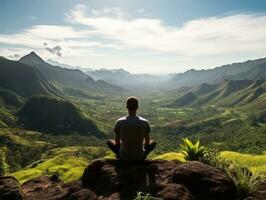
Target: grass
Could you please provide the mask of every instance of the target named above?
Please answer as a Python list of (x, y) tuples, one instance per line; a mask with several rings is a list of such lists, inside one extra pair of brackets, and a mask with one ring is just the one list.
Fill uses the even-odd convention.
[(182, 153), (176, 152), (168, 152), (170, 153), (166, 153), (159, 155), (158, 155), (152, 158), (154, 160), (158, 159), (169, 160), (167, 161), (174, 160), (178, 160), (182, 162), (185, 162), (184, 155)]
[(257, 174), (251, 174), (249, 170), (244, 168), (244, 169), (240, 166), (236, 164), (237, 165), (234, 164), (231, 169), (229, 168), (227, 169), (227, 173), (234, 183), (236, 187), (237, 195), (238, 199), (246, 199), (247, 197), (251, 197), (254, 192), (258, 189), (261, 182), (263, 182), (263, 179)]
[(65, 182), (70, 182), (76, 180), (80, 178), (84, 170), (88, 165), (89, 161), (94, 158), (101, 157), (102, 151), (101, 153), (102, 148), (92, 147), (67, 147), (69, 148), (55, 149), (48, 155), (46, 160), (42, 161), (42, 160), (26, 168), (12, 174), (11, 175), (15, 176), (19, 181), (22, 184), (27, 181), (34, 178), (44, 175), (50, 175), (55, 173), (60, 175), (60, 178)]
[(221, 152), (221, 155), (226, 158), (236, 162), (238, 164), (243, 167), (245, 167), (249, 168), (252, 172), (254, 172), (266, 175), (266, 152), (263, 153), (265, 154), (259, 155), (245, 154), (229, 151), (225, 151)]

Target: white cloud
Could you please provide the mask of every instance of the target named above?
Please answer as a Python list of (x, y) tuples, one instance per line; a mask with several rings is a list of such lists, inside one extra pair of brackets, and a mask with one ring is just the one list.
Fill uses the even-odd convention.
[[(0, 55), (22, 55), (32, 50), (39, 52), (47, 58), (54, 56), (45, 49), (44, 43), (49, 44), (49, 48), (60, 46), (62, 55), (60, 61), (68, 60), (79, 65), (80, 60), (84, 66), (88, 60), (88, 64), (99, 65), (109, 63), (114, 66), (118, 65), (138, 66), (142, 64), (141, 70), (145, 68), (144, 64), (151, 67), (156, 67), (159, 69), (162, 65), (162, 71), (168, 69), (171, 64), (173, 71), (181, 71), (175, 67), (188, 66), (203, 66), (208, 67), (229, 62), (240, 61), (237, 59), (250, 59), (258, 57), (265, 56), (266, 48), (266, 13), (257, 14), (251, 13), (232, 13), (225, 16), (197, 19), (186, 22), (182, 26), (166, 25), (161, 19), (149, 17), (145, 17), (145, 10), (141, 9), (136, 11), (143, 17), (135, 17), (131, 16), (118, 7), (106, 8), (100, 10), (90, 9), (83, 5), (78, 5), (66, 14), (67, 25), (38, 25), (27, 28), (18, 33), (10, 34), (0, 34)], [(103, 55), (109, 55), (102, 59), (95, 58)], [(144, 61), (148, 57), (150, 61)], [(6, 45), (1, 47), (2, 44)]]
[[(244, 14), (236, 14), (228, 16), (204, 18), (190, 21), (179, 27), (165, 25), (161, 20), (152, 18), (138, 18), (132, 19), (125, 17), (111, 17), (103, 15), (104, 13), (89, 16), (87, 13), (86, 7), (79, 5), (72, 10), (68, 16), (68, 19), (73, 23), (85, 25), (89, 28), (94, 31), (93, 33), (104, 38), (116, 40), (122, 45), (126, 46), (129, 48), (136, 48), (173, 53), (180, 55), (220, 55), (236, 53), (243, 53), (251, 51), (257, 51), (261, 52), (266, 50), (265, 41), (266, 43), (266, 14), (252, 14), (248, 13)], [(117, 12), (121, 13), (121, 9)]]

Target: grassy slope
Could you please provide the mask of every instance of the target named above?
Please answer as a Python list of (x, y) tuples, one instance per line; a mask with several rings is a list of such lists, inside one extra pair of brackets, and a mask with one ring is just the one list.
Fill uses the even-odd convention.
[(90, 160), (100, 157), (104, 155), (102, 148), (94, 147), (66, 147), (68, 148), (55, 149), (50, 152), (50, 155), (46, 155), (44, 159), (34, 163), (32, 165), (12, 174), (14, 176), (22, 183), (42, 175), (50, 175), (54, 173), (60, 174), (60, 176), (64, 182), (68, 182), (79, 179), (81, 176), (85, 167), (87, 166)]
[(265, 153), (261, 155), (243, 154), (239, 153), (230, 151), (224, 151), (220, 154), (224, 157), (234, 161), (240, 165), (241, 166), (249, 168), (251, 171), (261, 173), (266, 175), (266, 152), (263, 152)]
[[(265, 154), (260, 155), (244, 154), (236, 152), (230, 151), (222, 151), (221, 154), (223, 157), (231, 160), (239, 164), (240, 166), (249, 168), (252, 172), (256, 172), (258, 173), (265, 174), (266, 176), (266, 152), (263, 153)], [(184, 158), (182, 154), (177, 152), (171, 152), (163, 154), (154, 157), (151, 159), (155, 159), (174, 160), (179, 160), (183, 162), (184, 162)]]
[(152, 158), (154, 160), (158, 159), (169, 160), (178, 160), (184, 162), (185, 162), (184, 157), (185, 156), (181, 153), (175, 152), (168, 152), (170, 153), (166, 153), (159, 155), (158, 155)]

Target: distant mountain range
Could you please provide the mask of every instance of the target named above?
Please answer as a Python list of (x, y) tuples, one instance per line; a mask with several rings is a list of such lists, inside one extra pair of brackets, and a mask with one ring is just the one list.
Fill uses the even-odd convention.
[(177, 90), (170, 93), (175, 94), (179, 94), (180, 96), (170, 104), (167, 106), (174, 107), (192, 106), (207, 105), (232, 106), (249, 106), (253, 104), (259, 109), (264, 109), (266, 106), (266, 80), (259, 80), (255, 81), (251, 80), (232, 80), (228, 81), (224, 81), (220, 83), (211, 85), (206, 83), (200, 85), (195, 87), (190, 88), (186, 88), (186, 90)]
[(20, 63), (22, 62), (8, 60), (4, 58), (0, 58), (0, 88), (4, 89), (9, 90), (23, 97), (28, 97), (34, 95), (44, 94), (48, 94), (57, 96), (61, 96), (62, 95), (60, 91), (54, 87), (54, 85), (49, 83), (45, 76), (37, 69), (31, 66)]
[[(107, 82), (134, 92), (135, 91), (141, 92), (142, 91), (146, 92), (150, 91), (154, 91), (164, 89), (169, 90), (186, 86), (194, 86), (199, 85), (203, 83), (207, 83), (211, 84), (218, 83), (225, 80), (266, 80), (266, 58), (260, 58), (262, 59), (252, 60), (240, 63), (236, 63), (225, 65), (211, 69), (205, 70), (196, 70), (192, 69), (185, 72), (184, 73), (170, 74), (167, 76), (157, 76), (149, 74), (133, 74), (123, 69), (102, 69), (94, 70), (90, 68), (80, 68), (87, 74), (96, 80), (103, 80)], [(64, 66), (69, 68), (71, 66)]]
[(51, 65), (47, 63), (39, 56), (33, 52), (23, 57), (18, 61), (13, 61), (0, 57), (0, 88), (9, 90), (16, 93), (21, 96), (25, 97), (29, 97), (33, 95), (44, 94), (48, 94), (56, 96), (72, 95), (76, 93), (84, 93), (84, 97), (86, 92), (100, 92), (111, 93), (120, 92), (124, 90), (120, 87), (115, 86), (103, 81), (96, 81), (88, 75), (79, 70), (75, 69), (69, 69)]
[(166, 81), (170, 78), (167, 76), (159, 76), (147, 74), (131, 74), (130, 72), (126, 71), (123, 69), (101, 69), (97, 70), (89, 70), (85, 73), (92, 77), (96, 80), (103, 80), (109, 83), (122, 87), (126, 89), (134, 92), (153, 91), (158, 89), (162, 83)]
[(204, 70), (196, 70), (192, 69), (185, 72), (173, 75), (170, 80), (166, 83), (166, 88), (174, 88), (186, 86), (194, 86), (199, 85), (203, 83), (218, 83), (224, 80), (266, 80), (266, 58), (263, 58), (255, 60), (250, 60), (245, 62), (226, 65), (212, 69)]
[[(52, 60), (46, 62), (39, 56), (36, 53), (32, 52), (23, 57), (18, 61), (13, 61), (0, 57), (0, 88), (13, 92), (23, 97), (29, 97), (33, 95), (44, 94), (48, 94), (61, 97), (66, 95), (81, 98), (87, 98), (91, 97), (96, 93), (119, 93), (128, 91), (132, 94), (145, 93), (153, 91), (170, 90), (177, 88), (198, 86), (204, 83), (209, 84), (216, 84), (226, 80), (266, 80), (266, 58), (227, 65), (206, 70), (196, 70), (192, 69), (183, 73), (173, 74), (166, 76), (158, 76), (147, 74), (132, 74), (122, 69), (105, 69), (93, 70), (89, 68), (79, 68), (68, 65), (62, 64)], [(53, 63), (53, 65), (48, 63)]]

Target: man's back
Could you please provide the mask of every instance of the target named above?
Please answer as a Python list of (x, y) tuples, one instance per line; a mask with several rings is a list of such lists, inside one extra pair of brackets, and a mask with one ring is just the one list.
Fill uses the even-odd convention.
[(139, 116), (126, 116), (117, 120), (117, 121), (114, 128), (115, 133), (122, 141), (122, 147), (120, 150), (121, 159), (130, 161), (131, 160), (138, 161), (136, 160), (141, 160), (145, 157), (145, 153), (143, 149), (143, 145), (144, 137), (150, 132), (150, 128), (149, 124), (147, 120)]

